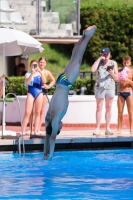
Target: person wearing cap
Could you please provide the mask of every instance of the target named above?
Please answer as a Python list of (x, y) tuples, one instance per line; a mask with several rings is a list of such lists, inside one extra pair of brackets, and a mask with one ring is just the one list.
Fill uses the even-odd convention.
[(105, 134), (108, 135), (113, 135), (113, 133), (111, 129), (110, 128), (111, 115), (111, 111), (113, 99), (115, 96), (115, 80), (118, 80), (118, 67), (116, 61), (110, 59), (111, 53), (110, 55), (110, 50), (108, 47), (104, 47), (101, 51), (100, 56), (94, 63), (91, 68), (92, 73), (93, 72), (96, 72), (96, 80), (94, 90), (96, 101), (96, 107), (97, 105), (96, 112), (96, 128), (93, 133), (93, 135), (99, 135), (100, 133), (100, 125), (102, 117), (102, 110), (104, 101), (105, 99), (105, 105), (106, 109), (105, 114), (106, 127)]

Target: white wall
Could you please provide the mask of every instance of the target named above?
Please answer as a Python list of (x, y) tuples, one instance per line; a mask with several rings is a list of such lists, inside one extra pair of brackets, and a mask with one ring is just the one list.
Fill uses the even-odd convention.
[[(62, 121), (66, 124), (68, 123), (70, 124), (74, 124), (79, 123), (77, 124), (95, 123), (96, 104), (94, 95), (76, 95), (72, 96), (69, 96), (69, 105), (68, 110)], [(6, 103), (6, 122), (20, 122), (20, 117), (18, 108), (17, 101), (16, 101), (9, 103), (11, 102)], [(117, 122), (117, 95), (114, 99), (112, 109), (112, 118), (111, 123), (116, 124)], [(20, 103), (21, 107), (22, 117), (23, 119), (25, 108), (25, 102), (26, 96), (18, 96)], [(102, 120), (101, 123), (105, 123), (105, 114), (104, 116), (105, 110), (105, 104), (104, 104)], [(124, 110), (124, 114), (127, 114), (127, 107), (125, 106)], [(0, 111), (2, 111), (2, 104), (0, 101)], [(48, 108), (48, 102), (45, 111), (45, 116)], [(49, 97), (50, 100), (51, 98), (51, 96), (47, 96)]]

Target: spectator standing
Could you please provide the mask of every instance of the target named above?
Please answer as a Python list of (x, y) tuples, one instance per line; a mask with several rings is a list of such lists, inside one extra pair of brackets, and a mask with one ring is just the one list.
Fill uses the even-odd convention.
[(117, 103), (118, 107), (118, 128), (116, 132), (118, 134), (122, 133), (121, 132), (122, 126), (123, 115), (123, 111), (125, 103), (127, 104), (128, 113), (129, 117), (130, 127), (130, 134), (133, 134), (133, 69), (131, 69), (131, 57), (129, 56), (124, 56), (123, 59), (123, 68), (119, 75), (119, 79), (118, 81), (120, 82), (118, 95), (118, 99)]
[(116, 61), (112, 60), (110, 60), (110, 56), (111, 56), (109, 48), (105, 47), (106, 48), (102, 48), (100, 55), (100, 56), (95, 62), (92, 66), (91, 69), (92, 72), (96, 72), (96, 81), (94, 89), (95, 93), (96, 103), (96, 128), (93, 133), (95, 135), (99, 135), (100, 133), (100, 126), (102, 115), (102, 111), (104, 99), (105, 99), (105, 105), (106, 109), (105, 114), (106, 127), (105, 134), (108, 135), (112, 135), (113, 133), (111, 129), (110, 128), (111, 115), (111, 111), (113, 99), (115, 96), (115, 80), (119, 79), (118, 78), (118, 67)]
[[(46, 80), (46, 84), (44, 84), (42, 85), (43, 99), (43, 103), (41, 109), (40, 116), (40, 120), (37, 132), (37, 134), (41, 134), (42, 133), (41, 129), (42, 123), (44, 119), (44, 113), (47, 101), (48, 101), (47, 93), (48, 89), (50, 89), (55, 83), (55, 79), (51, 72), (49, 70), (45, 69), (47, 62), (46, 58), (44, 57), (40, 57), (38, 63), (39, 63), (39, 67), (44, 76)], [(33, 131), (35, 120), (35, 114), (34, 114), (36, 111), (35, 109), (37, 108), (34, 107), (33, 116), (30, 117), (30, 125), (31, 123), (30, 127), (30, 129), (32, 125), (32, 129)], [(29, 133), (32, 131), (30, 130), (27, 132)], [(47, 81), (50, 81), (48, 85), (47, 82)]]
[[(47, 96), (47, 90), (51, 88), (55, 83), (55, 79), (51, 72), (49, 70), (45, 69), (47, 62), (46, 58), (45, 57), (41, 57), (38, 62), (39, 62), (39, 67), (42, 73), (43, 73), (46, 80), (46, 84), (43, 84), (43, 89), (42, 87), (43, 95), (43, 104), (41, 110), (40, 121), (38, 129), (38, 133), (41, 133), (41, 131), (40, 131), (44, 117), (45, 105), (46, 107), (47, 99), (48, 101), (46, 94)], [(49, 79), (50, 83), (48, 85), (47, 82)]]
[(28, 87), (27, 100), (26, 98), (25, 112), (22, 124), (23, 126), (23, 132), (25, 135), (25, 130), (27, 125), (29, 121), (29, 118), (31, 114), (33, 107), (33, 102), (34, 104), (36, 109), (35, 110), (35, 127), (34, 132), (36, 135), (40, 120), (40, 114), (42, 106), (43, 101), (42, 84), (47, 82), (46, 81), (45, 78), (38, 65), (38, 62), (36, 60), (32, 60), (30, 64), (31, 70), (31, 72), (30, 73), (26, 73), (25, 78), (25, 83), (26, 83)]
[(18, 72), (19, 74), (17, 75), (22, 76), (26, 76), (24, 75), (28, 72), (25, 70), (25, 64), (24, 63), (20, 63), (19, 65), (18, 63)]
[(20, 57), (19, 56), (15, 56), (14, 61), (13, 72), (13, 76), (18, 76), (18, 65), (20, 61)]

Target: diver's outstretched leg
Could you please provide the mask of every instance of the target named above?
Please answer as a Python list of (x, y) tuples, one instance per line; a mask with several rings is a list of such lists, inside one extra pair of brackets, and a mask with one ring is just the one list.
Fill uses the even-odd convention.
[(76, 80), (79, 74), (81, 62), (88, 43), (91, 38), (95, 32), (96, 30), (96, 26), (94, 25), (87, 28), (87, 29), (83, 31), (83, 35), (82, 37), (74, 47), (72, 54), (71, 59), (66, 68), (64, 71), (64, 72), (66, 75), (69, 82), (74, 83)]

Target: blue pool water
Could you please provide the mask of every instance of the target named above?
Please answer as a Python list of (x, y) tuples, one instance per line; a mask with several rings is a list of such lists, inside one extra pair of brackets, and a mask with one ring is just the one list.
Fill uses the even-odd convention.
[(52, 161), (48, 161), (42, 160), (42, 153), (26, 153), (25, 156), (20, 156), (17, 154), (0, 154), (0, 199), (6, 199), (15, 200), (26, 199), (61, 200), (65, 199), (90, 200), (128, 200), (133, 199), (133, 150), (101, 150), (99, 151), (73, 151), (55, 152), (55, 156)]

